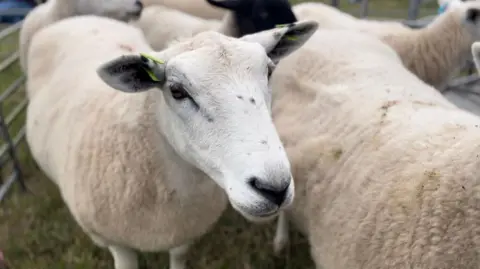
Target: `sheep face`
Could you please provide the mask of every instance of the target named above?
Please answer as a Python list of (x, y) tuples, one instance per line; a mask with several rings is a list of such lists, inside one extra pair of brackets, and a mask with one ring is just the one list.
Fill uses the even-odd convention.
[(212, 5), (232, 11), (234, 15), (239, 36), (242, 36), (274, 28), (276, 25), (293, 23), (297, 21), (290, 4), (287, 0), (206, 0)]
[(139, 18), (143, 9), (142, 3), (138, 0), (76, 0), (75, 3), (78, 14), (90, 14), (108, 17), (127, 22), (131, 20), (135, 20)]
[(233, 207), (248, 219), (254, 221), (268, 220), (293, 202), (294, 187), (288, 159), (271, 119), (271, 91), (268, 84), (269, 76), (278, 60), (294, 51), (306, 42), (317, 28), (317, 24), (313, 22), (305, 22), (244, 37), (240, 40), (211, 31), (201, 33), (189, 40), (171, 47), (165, 51), (148, 55), (138, 55), (123, 56), (102, 65), (97, 71), (102, 80), (115, 89), (126, 92), (142, 92), (153, 88), (162, 92), (151, 96), (159, 96), (158, 105), (158, 122), (165, 137), (176, 152), (187, 162), (201, 170), (225, 190)]

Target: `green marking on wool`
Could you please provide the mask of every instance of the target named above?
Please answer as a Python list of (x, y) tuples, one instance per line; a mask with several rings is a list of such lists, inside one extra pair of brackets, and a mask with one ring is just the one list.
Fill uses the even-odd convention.
[(276, 28), (280, 28), (290, 25), (288, 24), (279, 24), (275, 25)]
[(164, 61), (158, 59), (150, 55), (144, 53), (140, 53), (140, 55), (155, 62), (160, 64), (164, 64)]

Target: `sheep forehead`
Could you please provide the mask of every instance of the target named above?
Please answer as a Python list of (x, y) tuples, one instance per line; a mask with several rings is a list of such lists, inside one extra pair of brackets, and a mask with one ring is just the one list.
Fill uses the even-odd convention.
[(265, 91), (268, 86), (267, 77), (267, 64), (269, 60), (264, 49), (260, 44), (243, 41), (236, 39), (219, 37), (219, 39), (199, 39), (188, 43), (188, 48), (168, 60), (167, 73), (174, 70), (178, 75), (178, 71), (184, 75), (189, 82), (197, 86), (196, 91), (201, 91), (208, 90), (208, 95), (221, 90), (221, 98), (229, 98), (242, 91), (247, 91), (254, 96), (258, 96)]
[(188, 57), (183, 56), (184, 59), (194, 61), (201, 64), (202, 68), (211, 68), (215, 69), (219, 68), (225, 72), (229, 69), (235, 69), (247, 66), (251, 70), (257, 69), (254, 66), (263, 66), (268, 60), (265, 50), (261, 45), (256, 43), (243, 41), (239, 39), (228, 37), (219, 33), (213, 32), (205, 32), (197, 35), (188, 41), (180, 45), (183, 53), (187, 53)]

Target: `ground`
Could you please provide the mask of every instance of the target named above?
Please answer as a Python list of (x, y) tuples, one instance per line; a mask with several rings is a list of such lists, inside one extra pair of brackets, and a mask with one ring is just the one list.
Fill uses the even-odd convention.
[[(56, 188), (36, 167), (29, 154), (27, 145), (23, 142), (17, 147), (28, 188), (26, 193), (20, 191), (18, 186), (11, 190), (7, 198), (0, 206), (0, 247), (12, 269), (37, 269), (114, 268), (108, 251), (94, 246), (73, 220), (59, 195)], [(189, 256), (189, 262), (192, 268), (201, 269), (281, 269), (303, 269), (314, 268), (309, 256), (309, 250), (305, 240), (299, 234), (292, 232), (292, 241), (282, 257), (274, 257), (272, 250), (274, 227), (273, 223), (261, 225), (249, 224), (233, 210), (229, 210), (214, 229), (195, 244)], [(407, 0), (371, 0), (373, 7), (370, 14), (380, 17), (406, 17)], [(168, 268), (168, 255), (164, 254), (142, 254), (140, 260), (141, 268)], [(22, 74), (16, 62), (8, 69), (0, 72), (0, 92), (2, 92)], [(18, 34), (14, 34), (0, 42), (0, 62), (16, 50)], [(24, 89), (22, 87), (4, 102), (2, 112), (6, 115), (24, 100)], [(16, 134), (24, 122), (24, 112), (14, 121), (9, 128), (12, 135)], [(349, 5), (346, 0), (342, 0), (342, 6), (355, 14), (358, 6)], [(428, 8), (422, 9), (421, 16), (435, 12), (435, 3)]]

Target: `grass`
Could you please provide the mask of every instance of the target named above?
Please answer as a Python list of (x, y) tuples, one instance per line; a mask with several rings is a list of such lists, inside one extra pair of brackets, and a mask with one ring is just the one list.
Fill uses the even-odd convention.
[[(21, 142), (17, 150), (29, 191), (24, 193), (15, 188), (11, 190), (6, 200), (0, 207), (0, 247), (12, 269), (37, 269), (114, 268), (108, 251), (95, 246), (74, 221), (64, 204), (57, 189), (36, 167), (30, 156), (26, 142)], [(232, 210), (228, 210), (213, 230), (196, 243), (189, 255), (189, 263), (193, 269), (248, 269), (252, 268), (273, 269), (303, 269), (314, 268), (309, 256), (309, 250), (304, 238), (297, 233), (292, 233), (292, 242), (282, 257), (274, 257), (271, 243), (274, 231), (274, 225), (256, 225), (250, 224)], [(377, 17), (406, 18), (407, 0), (371, 0), (370, 16)], [(165, 253), (155, 254), (145, 253), (140, 256), (141, 268), (168, 268), (168, 258)], [(2, 92), (22, 74), (18, 62), (0, 73), (0, 92)], [(18, 32), (0, 41), (0, 63), (17, 49)], [(24, 89), (22, 86), (4, 102), (2, 112), (6, 115), (25, 99)], [(10, 134), (17, 134), (24, 122), (25, 116), (23, 112), (9, 127)], [(355, 15), (360, 6), (347, 4), (343, 1), (341, 8)], [(434, 4), (421, 10), (420, 16), (433, 14), (436, 8)]]

